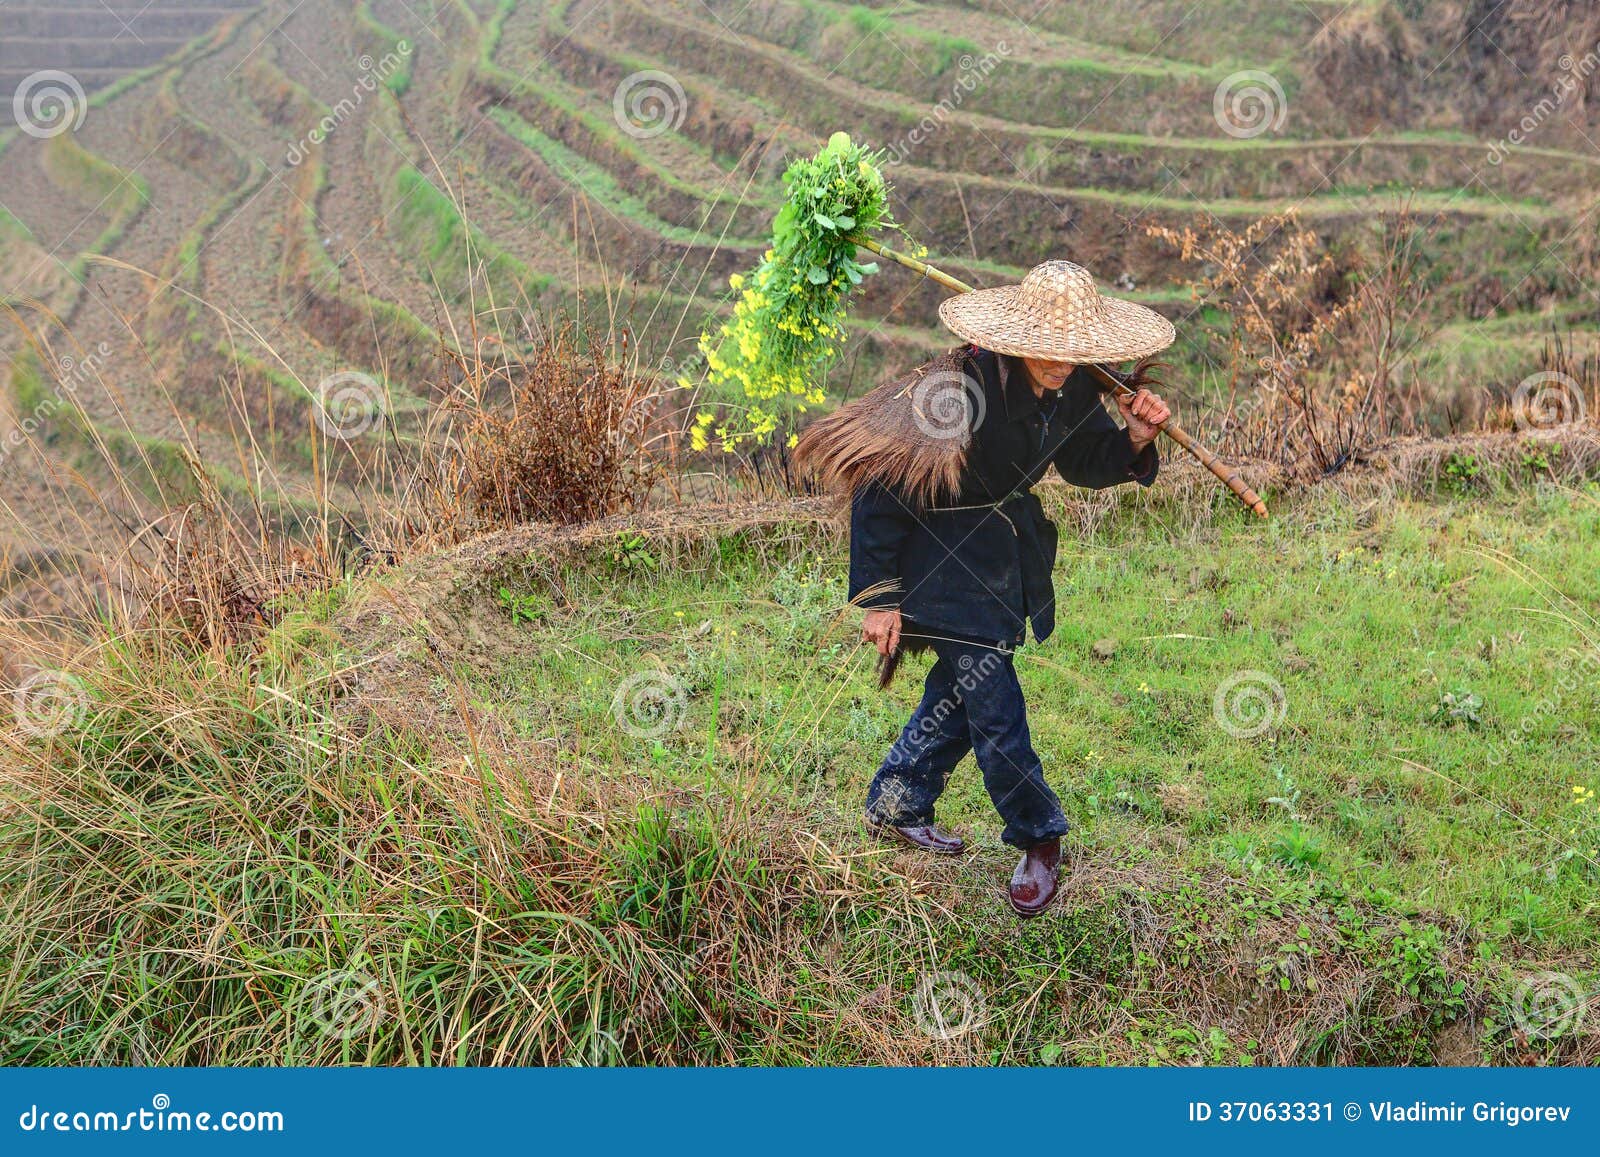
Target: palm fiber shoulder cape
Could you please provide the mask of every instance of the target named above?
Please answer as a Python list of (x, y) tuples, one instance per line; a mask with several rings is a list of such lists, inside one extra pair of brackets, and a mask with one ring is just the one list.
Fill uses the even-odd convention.
[(852, 494), (867, 484), (878, 483), (896, 492), (909, 503), (924, 508), (957, 493), (971, 438), (968, 416), (969, 392), (981, 389), (968, 366), (972, 348), (964, 345), (936, 357), (901, 378), (882, 384), (828, 416), (811, 423), (801, 435), (795, 450), (796, 461), (828, 490)]
[[(970, 443), (969, 392), (982, 389), (969, 368), (972, 347), (961, 346), (924, 363), (903, 377), (881, 385), (807, 427), (796, 444), (795, 457), (802, 469), (810, 471), (824, 488), (847, 496), (874, 482), (890, 489), (911, 505), (924, 509), (957, 494)], [(924, 639), (903, 636), (900, 644), (879, 660), (878, 686), (888, 687), (905, 651), (920, 652), (928, 646)]]

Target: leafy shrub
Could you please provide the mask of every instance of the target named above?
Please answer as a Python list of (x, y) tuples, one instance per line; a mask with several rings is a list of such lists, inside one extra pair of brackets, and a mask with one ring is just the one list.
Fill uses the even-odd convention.
[[(765, 442), (776, 428), (779, 416), (770, 406), (774, 399), (822, 403), (821, 374), (837, 356), (844, 336), (847, 294), (877, 265), (855, 261), (857, 245), (849, 237), (893, 226), (888, 209), (888, 188), (879, 168), (884, 156), (852, 142), (847, 134), (837, 131), (817, 157), (797, 159), (784, 174), (787, 198), (775, 221), (772, 244), (755, 272), (730, 278), (730, 287), (740, 293), (732, 318), (715, 336), (704, 334), (699, 342), (711, 385), (735, 386), (752, 402), (743, 431), (722, 426), (716, 431), (725, 448), (743, 437)], [(710, 418), (695, 430), (701, 440)]]

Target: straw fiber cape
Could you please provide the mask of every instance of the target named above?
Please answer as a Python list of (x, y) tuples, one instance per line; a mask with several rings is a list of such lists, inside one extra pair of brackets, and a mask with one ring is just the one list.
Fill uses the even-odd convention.
[[(1071, 374), (1059, 392), (1037, 399), (1015, 359), (975, 346), (964, 346), (941, 355), (900, 379), (887, 383), (807, 428), (796, 449), (797, 459), (827, 486), (851, 494), (850, 598), (861, 607), (901, 609), (905, 646), (915, 651), (933, 636), (951, 636), (1009, 649), (1023, 641), (1028, 622), (1037, 640), (1047, 638), (1054, 626), (1053, 568), (1058, 534), (1031, 489), (1053, 465), (1067, 482), (1096, 489), (1134, 480), (1146, 486), (1156, 478), (1157, 454), (1152, 445), (1135, 455), (1128, 435), (1103, 408), (1096, 380), (1084, 369)], [(885, 685), (899, 660), (895, 654), (879, 670)]]

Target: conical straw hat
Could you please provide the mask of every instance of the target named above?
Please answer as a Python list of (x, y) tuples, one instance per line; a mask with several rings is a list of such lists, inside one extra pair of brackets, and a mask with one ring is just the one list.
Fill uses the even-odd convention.
[(983, 348), (1010, 355), (1077, 363), (1106, 363), (1139, 359), (1165, 348), (1176, 339), (1172, 324), (1155, 311), (1134, 303), (1101, 295), (1087, 270), (1071, 262), (1056, 260), (1037, 265), (1019, 285), (980, 290), (948, 298), (940, 304), (940, 317), (954, 333)]

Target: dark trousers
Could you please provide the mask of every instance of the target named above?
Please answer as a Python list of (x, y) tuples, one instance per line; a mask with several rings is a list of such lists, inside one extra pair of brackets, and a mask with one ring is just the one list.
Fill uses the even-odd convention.
[(935, 805), (953, 769), (970, 750), (974, 754), (992, 802), (1006, 824), (1001, 838), (1009, 845), (1024, 849), (1069, 831), (1059, 800), (1044, 780), (1041, 763), (1031, 743), (1024, 700), (1011, 652), (989, 645), (954, 639), (933, 639), (931, 645), (937, 657), (926, 678), (923, 698), (888, 754), (869, 788), (865, 812), (874, 821), (902, 827), (933, 823)]

